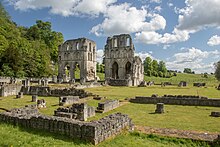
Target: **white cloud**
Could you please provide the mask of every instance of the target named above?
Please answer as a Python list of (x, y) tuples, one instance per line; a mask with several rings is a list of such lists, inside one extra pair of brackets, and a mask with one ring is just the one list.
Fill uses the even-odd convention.
[(141, 42), (147, 44), (166, 44), (178, 42), (185, 41), (189, 39), (190, 38), (189, 33), (188, 31), (182, 31), (177, 29), (173, 29), (175, 30), (171, 33), (173, 34), (167, 33), (163, 34), (163, 35), (158, 33), (154, 31), (149, 32), (147, 31), (143, 31), (135, 34), (135, 39), (139, 42)]
[(186, 0), (185, 3), (186, 3), (186, 7), (183, 7), (185, 8), (179, 10), (180, 15), (179, 16), (179, 22), (178, 29), (185, 30), (190, 30), (197, 31), (202, 29), (205, 27), (218, 27), (220, 24), (220, 15), (217, 14), (220, 14), (220, 1), (218, 0)]
[(151, 3), (161, 3), (163, 1), (161, 0), (150, 0)]
[(164, 50), (168, 49), (171, 45), (167, 44), (166, 43), (163, 47)]
[(220, 36), (216, 35), (215, 35), (211, 37), (207, 43), (210, 47), (211, 46), (220, 45)]
[(97, 57), (97, 62), (102, 63), (103, 60), (104, 52), (102, 49), (98, 49), (97, 52), (96, 59)]
[(157, 12), (161, 12), (162, 9), (161, 6), (157, 6), (154, 8)]
[(216, 50), (212, 51), (203, 51), (199, 49), (194, 48), (191, 48), (187, 49), (181, 50), (185, 52), (183, 52), (177, 53), (173, 55), (174, 56), (170, 58), (166, 64), (168, 68), (168, 69), (177, 70), (183, 71), (184, 68), (190, 68), (194, 71), (198, 73), (211, 72), (213, 72), (214, 68), (213, 65), (214, 61), (211, 61), (207, 62), (207, 59), (211, 57), (213, 58), (211, 59), (216, 59), (220, 57), (220, 52)]
[(118, 0), (83, 0), (82, 2), (77, 5), (74, 9), (75, 11), (85, 14), (95, 15), (99, 15), (101, 13), (105, 13), (105, 10), (106, 12), (108, 6), (111, 4), (115, 3)]
[(146, 57), (150, 57), (152, 59), (156, 59), (150, 54), (152, 53), (142, 52), (139, 52), (135, 53), (135, 56), (139, 56), (141, 58), (142, 62), (144, 61)]
[(170, 2), (166, 4), (170, 7), (173, 7), (174, 6), (173, 3)]
[[(133, 33), (145, 30), (149, 31), (153, 31), (157, 30), (164, 29), (166, 25), (166, 21), (161, 15), (157, 14), (148, 14), (148, 13), (145, 7), (140, 8), (142, 9), (137, 9), (136, 7), (132, 7), (131, 4), (125, 3), (122, 4), (109, 6), (105, 14), (105, 18), (103, 22), (102, 23), (95, 26), (90, 31), (98, 36), (103, 35), (110, 35), (124, 33)], [(148, 23), (146, 20), (148, 17), (150, 20)]]
[(104, 13), (109, 5), (114, 3), (118, 0), (92, 0), (94, 1), (88, 0), (63, 0), (65, 1), (57, 0), (15, 0), (11, 2), (14, 6), (17, 9), (22, 11), (31, 10), (35, 10), (39, 9), (48, 8), (50, 9), (50, 13), (54, 14), (58, 14), (64, 16), (76, 15), (81, 14), (96, 16), (100, 14), (100, 13)]

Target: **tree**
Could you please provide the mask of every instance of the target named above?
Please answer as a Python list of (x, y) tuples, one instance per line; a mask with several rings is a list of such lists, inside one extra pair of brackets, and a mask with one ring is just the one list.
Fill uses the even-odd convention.
[(215, 73), (214, 73), (217, 80), (220, 81), (220, 61), (218, 61), (218, 62), (214, 64), (215, 68)]
[(99, 72), (100, 72), (100, 66), (99, 62), (97, 62), (96, 67), (96, 71)]
[(160, 61), (158, 66), (158, 70), (165, 74), (166, 74), (167, 70), (166, 66), (164, 61)]
[(157, 60), (153, 60), (152, 63), (152, 65), (153, 71), (158, 72), (159, 66)]
[(146, 57), (144, 61), (144, 71), (146, 74), (148, 70), (149, 71), (150, 70), (151, 72), (153, 68), (152, 67), (152, 59), (150, 57)]

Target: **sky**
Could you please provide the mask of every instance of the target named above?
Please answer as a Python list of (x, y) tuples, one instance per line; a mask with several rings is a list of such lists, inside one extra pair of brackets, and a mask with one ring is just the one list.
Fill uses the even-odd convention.
[(21, 26), (29, 27), (35, 24), (36, 20), (50, 21), (52, 24), (52, 29), (63, 34), (65, 40), (74, 39), (84, 37), (88, 38), (96, 42), (97, 46), (97, 58), (99, 62), (102, 60), (103, 50), (106, 43), (107, 37), (120, 34), (131, 34), (134, 43), (136, 55), (140, 56), (144, 60), (148, 55), (153, 59), (166, 61), (165, 62), (168, 69), (182, 71), (186, 68), (190, 68), (197, 73), (202, 73), (206, 72), (210, 73), (214, 72), (214, 63), (220, 60), (220, 0), (1, 0), (5, 8), (14, 22)]

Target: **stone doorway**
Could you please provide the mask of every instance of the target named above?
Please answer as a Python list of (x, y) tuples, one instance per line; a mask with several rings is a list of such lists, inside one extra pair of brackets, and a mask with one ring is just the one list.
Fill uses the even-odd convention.
[(118, 66), (117, 62), (114, 62), (112, 66), (112, 78), (115, 79), (119, 79), (118, 72)]

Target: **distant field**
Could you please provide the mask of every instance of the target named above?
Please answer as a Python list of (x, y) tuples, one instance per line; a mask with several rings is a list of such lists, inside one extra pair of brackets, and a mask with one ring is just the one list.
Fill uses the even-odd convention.
[(85, 89), (88, 91), (98, 95), (105, 96), (111, 99), (120, 99), (129, 98), (137, 96), (150, 96), (153, 94), (157, 94), (160, 96), (167, 94), (178, 95), (196, 95), (205, 96), (211, 98), (220, 98), (220, 90), (216, 90), (216, 88), (214, 87), (194, 87), (190, 86), (186, 87), (170, 86), (162, 87), (158, 85), (153, 85), (155, 86), (145, 87), (115, 87), (109, 86), (103, 87), (91, 88)]
[[(200, 82), (205, 83), (209, 86), (217, 86), (220, 82), (218, 82), (214, 76), (215, 75), (208, 75), (208, 78), (204, 78), (202, 74), (191, 74), (181, 73), (177, 73), (177, 76), (174, 76), (170, 78), (165, 78), (157, 77), (151, 76), (153, 77), (144, 76), (144, 80), (147, 81), (154, 81), (156, 85), (157, 84), (161, 84), (161, 82), (172, 82), (170, 83), (178, 85), (180, 81), (185, 81), (190, 85), (188, 86), (192, 86), (194, 82)], [(97, 73), (97, 76), (99, 76), (100, 80), (104, 80), (104, 73)]]

